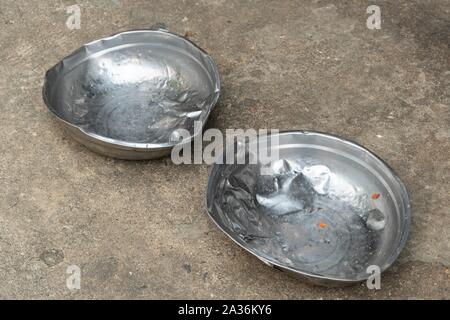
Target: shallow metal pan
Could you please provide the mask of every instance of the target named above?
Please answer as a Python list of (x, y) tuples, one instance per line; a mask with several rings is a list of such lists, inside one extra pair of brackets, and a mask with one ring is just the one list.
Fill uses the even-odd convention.
[(46, 73), (43, 94), (44, 101), (49, 109), (75, 139), (94, 151), (109, 156), (125, 159), (151, 159), (168, 155), (175, 144), (179, 142), (179, 130), (186, 129), (192, 135), (183, 142), (191, 141), (193, 136), (200, 133), (194, 131), (194, 121), (202, 121), (203, 126), (220, 95), (220, 81), (217, 66), (209, 55), (187, 39), (161, 29), (128, 31), (88, 43), (65, 58)]
[(266, 264), (302, 277), (316, 284), (329, 285), (347, 284), (366, 280), (374, 269), (367, 268), (375, 265), (382, 271), (386, 270), (396, 259), (406, 243), (411, 219), (409, 196), (403, 183), (388, 165), (375, 155), (360, 145), (336, 136), (310, 131), (293, 131), (279, 133), (279, 159), (265, 166), (265, 173), (261, 174), (261, 164), (231, 165), (215, 164), (209, 178), (207, 193), (207, 206), (209, 215), (219, 228), (244, 249), (255, 255)]

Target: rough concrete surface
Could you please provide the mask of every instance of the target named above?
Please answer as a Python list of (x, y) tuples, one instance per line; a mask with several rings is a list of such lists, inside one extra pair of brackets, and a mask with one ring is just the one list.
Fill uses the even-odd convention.
[[(381, 8), (382, 19), (381, 30), (368, 30), (366, 8), (375, 1), (324, 1), (151, 0), (32, 1), (2, 0), (0, 4), (0, 190), (0, 298), (276, 298), (333, 298), (450, 298), (450, 0), (376, 1)], [(412, 196), (413, 218), (410, 238), (398, 261), (382, 276), (382, 290), (368, 290), (364, 284), (341, 288), (324, 288), (312, 286), (266, 266), (234, 244), (216, 228), (205, 213), (205, 191), (209, 167), (205, 165), (175, 166), (167, 159), (137, 162), (115, 160), (94, 154), (70, 139), (46, 109), (41, 97), (41, 88), (45, 71), (83, 43), (124, 30), (148, 27), (162, 23), (170, 30), (188, 36), (212, 55), (221, 71), (223, 92), (207, 126), (220, 128), (240, 128), (313, 129), (341, 135), (364, 145), (388, 162), (404, 180)], [(66, 7), (78, 3), (81, 9), (81, 30), (68, 30)], [(81, 290), (68, 291), (66, 268), (77, 264), (81, 269)]]

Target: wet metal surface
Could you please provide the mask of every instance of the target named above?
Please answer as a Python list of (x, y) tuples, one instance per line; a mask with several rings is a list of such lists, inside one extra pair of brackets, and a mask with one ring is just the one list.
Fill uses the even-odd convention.
[(219, 74), (213, 60), (202, 50), (187, 40), (164, 30), (139, 30), (126, 32), (92, 42), (80, 48), (47, 72), (44, 90), (44, 98), (50, 110), (66, 124), (77, 140), (98, 152), (122, 158), (152, 158), (162, 155), (161, 149), (168, 151), (180, 138), (180, 129), (188, 130), (194, 136), (194, 121), (206, 121), (219, 96), (220, 86)]
[(210, 178), (208, 190), (208, 209), (213, 219), (228, 235), (242, 246), (265, 261), (301, 274), (345, 282), (362, 280), (368, 277), (367, 268), (372, 265), (379, 266), (382, 271), (388, 268), (398, 255), (405, 244), (409, 228), (410, 218), (409, 197), (403, 184), (383, 162), (362, 147), (337, 137), (311, 132), (287, 132), (280, 134), (279, 160), (273, 161), (268, 165), (255, 164), (239, 165), (215, 165)]

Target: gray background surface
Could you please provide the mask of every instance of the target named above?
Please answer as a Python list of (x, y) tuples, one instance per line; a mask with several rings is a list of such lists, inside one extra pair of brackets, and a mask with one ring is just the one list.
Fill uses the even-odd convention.
[[(150, 1), (101, 0), (81, 1), (81, 30), (68, 30), (66, 7), (77, 1), (46, 1), (2, 0), (0, 6), (0, 255), (0, 298), (420, 298), (450, 298), (450, 187), (450, 1), (376, 1), (382, 11), (382, 30), (368, 30), (366, 7), (375, 1), (178, 1), (172, 0)], [(45, 71), (83, 43), (124, 30), (147, 27), (163, 22), (169, 30), (186, 35), (212, 55), (221, 70), (223, 94), (207, 126), (220, 128), (242, 128), (312, 129), (342, 135), (366, 146), (388, 162), (404, 180), (412, 195), (413, 219), (410, 240), (398, 261), (382, 278), (382, 290), (370, 291), (363, 285), (334, 289), (314, 287), (267, 267), (232, 243), (206, 216), (204, 198), (209, 167), (201, 165), (175, 166), (168, 159), (140, 162), (119, 161), (96, 155), (70, 139), (47, 111), (41, 97), (41, 88)], [(66, 288), (66, 268), (74, 263), (82, 268), (81, 291), (71, 291)]]

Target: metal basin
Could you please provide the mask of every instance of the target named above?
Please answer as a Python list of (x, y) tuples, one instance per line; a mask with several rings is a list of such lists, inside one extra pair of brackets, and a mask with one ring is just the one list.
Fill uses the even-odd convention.
[[(48, 108), (59, 119), (74, 138), (92, 150), (105, 155), (125, 159), (149, 159), (161, 157), (170, 153), (172, 147), (184, 137), (183, 141), (188, 142), (201, 131), (201, 127), (194, 130), (194, 121), (200, 121), (204, 124), (218, 99), (220, 91), (220, 82), (218, 70), (212, 58), (201, 49), (183, 37), (159, 29), (128, 31), (89, 43), (74, 52), (52, 68), (46, 73), (43, 96)], [(189, 138), (179, 134), (182, 129), (189, 131)]]
[(369, 266), (378, 266), (380, 271), (386, 270), (398, 256), (406, 242), (410, 223), (410, 206), (407, 190), (395, 173), (381, 160), (366, 149), (354, 143), (335, 136), (316, 132), (295, 131), (279, 133), (279, 159), (264, 165), (264, 175), (261, 170), (262, 164), (230, 165), (214, 164), (209, 180), (207, 194), (207, 206), (209, 214), (218, 227), (242, 247), (269, 265), (301, 276), (316, 284), (335, 285), (357, 282), (367, 279), (373, 271)]

